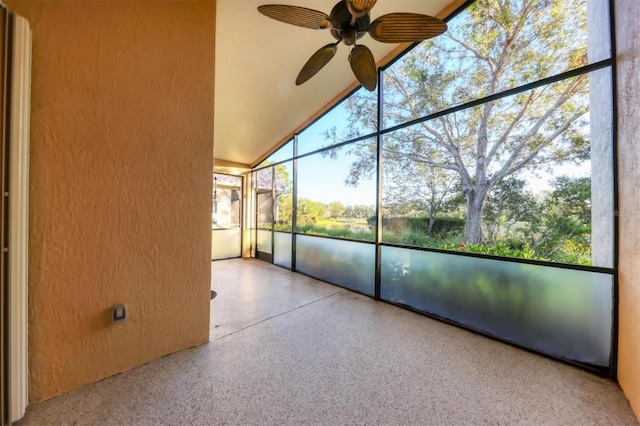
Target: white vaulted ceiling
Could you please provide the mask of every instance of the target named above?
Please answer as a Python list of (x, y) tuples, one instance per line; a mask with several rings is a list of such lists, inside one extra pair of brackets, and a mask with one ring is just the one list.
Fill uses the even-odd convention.
[[(266, 17), (257, 11), (258, 5), (275, 3), (301, 6), (329, 13), (338, 0), (217, 0), (215, 95), (214, 154), (216, 159), (252, 165), (276, 144), (288, 137), (310, 117), (320, 110), (356, 81), (348, 62), (349, 49), (342, 43), (334, 59), (311, 79), (300, 87), (295, 85), (296, 76), (309, 57), (322, 46), (335, 41), (327, 30), (312, 30), (282, 23)], [(461, 0), (379, 0), (371, 12), (371, 20), (386, 13), (399, 12), (413, 12), (436, 16), (453, 3), (460, 4)], [(377, 62), (399, 47), (399, 45), (380, 43), (365, 35), (359, 42), (371, 49)]]

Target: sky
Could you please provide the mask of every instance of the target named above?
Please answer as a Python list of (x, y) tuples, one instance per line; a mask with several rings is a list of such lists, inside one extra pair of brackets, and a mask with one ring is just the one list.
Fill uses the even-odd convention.
[[(317, 154), (299, 159), (298, 171), (299, 175), (298, 190), (298, 197), (326, 203), (334, 201), (339, 201), (346, 205), (375, 205), (376, 187), (375, 178), (362, 180), (356, 188), (345, 185), (345, 180), (349, 174), (350, 166), (354, 160), (354, 156), (347, 156), (344, 148), (336, 159)], [(517, 176), (527, 181), (526, 188), (530, 191), (537, 194), (551, 189), (551, 183), (554, 178), (560, 176), (580, 177), (591, 176), (590, 161), (586, 161), (579, 165), (571, 164), (564, 164), (556, 167), (552, 173), (538, 171), (534, 172), (525, 170)], [(339, 129), (344, 129), (348, 124), (344, 110), (339, 105), (313, 126), (305, 131), (304, 137), (300, 137), (299, 141), (300, 145), (305, 144), (310, 148), (306, 149), (301, 146), (300, 152), (308, 152), (327, 144), (323, 134), (330, 126), (335, 126)], [(279, 152), (267, 160), (271, 161), (278, 161), (292, 155), (292, 148), (286, 146), (286, 156)]]

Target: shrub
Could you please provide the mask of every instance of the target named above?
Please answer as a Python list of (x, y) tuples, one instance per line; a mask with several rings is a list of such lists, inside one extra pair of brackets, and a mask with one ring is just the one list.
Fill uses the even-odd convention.
[[(402, 234), (408, 231), (422, 233), (426, 235), (436, 236), (440, 238), (444, 238), (456, 234), (462, 234), (465, 224), (464, 218), (441, 216), (435, 218), (431, 233), (429, 233), (429, 223), (430, 219), (427, 217), (391, 217), (389, 218), (383, 217), (382, 224), (385, 231), (391, 233)], [(375, 227), (376, 223), (376, 216), (367, 218), (367, 222), (370, 227)]]
[(346, 238), (360, 240), (371, 241), (375, 239), (375, 233), (372, 231), (356, 231), (349, 229), (335, 229), (312, 225), (305, 225), (303, 226), (298, 226), (298, 232), (301, 233), (322, 236), (326, 236), (340, 238)]
[(575, 242), (571, 240), (566, 240), (562, 246), (553, 254), (553, 260), (557, 262), (586, 265), (592, 265), (592, 252), (590, 244)]

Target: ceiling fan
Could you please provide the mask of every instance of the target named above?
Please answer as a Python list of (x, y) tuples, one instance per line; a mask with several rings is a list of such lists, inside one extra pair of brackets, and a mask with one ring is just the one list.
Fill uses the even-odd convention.
[(264, 15), (282, 22), (312, 29), (328, 29), (337, 42), (328, 44), (316, 51), (305, 64), (297, 76), (296, 85), (301, 85), (312, 77), (330, 61), (336, 53), (340, 41), (349, 46), (353, 46), (349, 56), (349, 61), (354, 74), (363, 87), (370, 91), (376, 90), (377, 82), (377, 72), (374, 57), (369, 48), (356, 42), (367, 33), (375, 40), (388, 43), (417, 42), (440, 35), (447, 30), (447, 24), (438, 18), (414, 13), (389, 13), (370, 22), (370, 10), (378, 0), (342, 0), (335, 5), (329, 15), (312, 9), (297, 6), (273, 4), (259, 6), (258, 11)]

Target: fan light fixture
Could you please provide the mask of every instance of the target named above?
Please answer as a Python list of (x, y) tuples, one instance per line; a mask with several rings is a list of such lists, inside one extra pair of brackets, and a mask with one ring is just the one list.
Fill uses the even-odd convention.
[(368, 34), (375, 40), (387, 43), (417, 42), (440, 35), (447, 30), (447, 24), (438, 18), (414, 13), (393, 13), (384, 15), (370, 22), (370, 12), (377, 0), (342, 0), (335, 5), (329, 15), (319, 11), (297, 6), (272, 4), (259, 6), (258, 11), (268, 17), (286, 23), (316, 30), (328, 29), (337, 42), (328, 44), (317, 50), (303, 66), (296, 79), (296, 85), (301, 85), (312, 77), (330, 61), (336, 53), (340, 42), (352, 47), (349, 57), (351, 68), (358, 81), (369, 91), (375, 91), (377, 84), (377, 73), (375, 61), (371, 50), (362, 44), (357, 44), (357, 40)]

